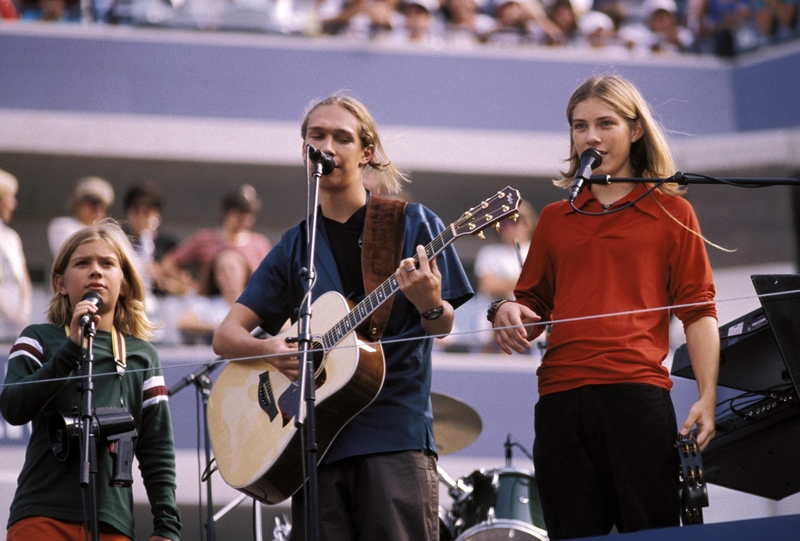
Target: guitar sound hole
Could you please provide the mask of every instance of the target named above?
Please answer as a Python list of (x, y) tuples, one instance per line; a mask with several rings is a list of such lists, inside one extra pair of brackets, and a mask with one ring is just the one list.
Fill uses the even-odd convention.
[(322, 365), (325, 356), (325, 352), (321, 343), (316, 341), (312, 341), (310, 345), (311, 352), (315, 375), (317, 373)]

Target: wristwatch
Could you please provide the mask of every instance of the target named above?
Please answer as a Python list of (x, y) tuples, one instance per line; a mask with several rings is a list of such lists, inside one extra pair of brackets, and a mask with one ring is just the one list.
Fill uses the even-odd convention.
[(420, 314), (423, 319), (430, 320), (435, 320), (442, 316), (444, 311), (444, 305), (437, 307)]

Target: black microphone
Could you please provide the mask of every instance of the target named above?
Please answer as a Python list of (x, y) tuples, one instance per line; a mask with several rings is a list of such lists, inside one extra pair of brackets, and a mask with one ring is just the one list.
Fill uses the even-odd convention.
[(600, 166), (602, 162), (602, 156), (596, 149), (590, 148), (584, 151), (581, 155), (581, 164), (577, 171), (570, 191), (569, 200), (571, 203), (575, 199), (582, 189), (585, 182), (589, 180), (592, 170)]
[(307, 145), (308, 153), (309, 158), (317, 164), (321, 165), (321, 170), (323, 175), (331, 174), (335, 167), (335, 163), (334, 158), (311, 145)]
[[(83, 295), (82, 300), (90, 300), (97, 308), (99, 310), (102, 308), (103, 302), (101, 297), (98, 293), (94, 291), (90, 291)], [(80, 317), (80, 326), (83, 328), (87, 326), (90, 322), (92, 320), (93, 314), (87, 313)]]

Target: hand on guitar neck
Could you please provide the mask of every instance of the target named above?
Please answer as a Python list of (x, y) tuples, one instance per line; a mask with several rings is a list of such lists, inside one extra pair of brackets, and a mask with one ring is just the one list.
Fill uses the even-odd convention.
[(417, 258), (409, 258), (402, 260), (398, 269), (395, 274), (400, 289), (408, 300), (412, 303), (420, 314), (425, 313), (432, 309), (443, 307), (444, 311), (441, 317), (433, 320), (421, 319), (421, 324), (428, 335), (445, 335), (451, 331), (454, 317), (454, 310), (450, 304), (442, 300), (441, 293), (441, 275), (437, 267), (435, 259), (428, 258), (424, 247), (420, 245), (416, 247)]

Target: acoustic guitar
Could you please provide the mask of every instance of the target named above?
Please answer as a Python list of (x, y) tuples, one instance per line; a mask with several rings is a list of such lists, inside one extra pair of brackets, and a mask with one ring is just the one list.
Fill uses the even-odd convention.
[[(304, 481), (302, 470), (303, 453), (300, 440), (302, 428), (296, 426), (299, 386), (287, 378), (264, 359), (228, 362), (213, 385), (208, 402), (208, 428), (218, 467), (225, 482), (234, 488), (266, 504), (276, 504), (288, 498), (301, 487)], [(312, 343), (310, 348), (315, 371), (315, 424), (319, 461), (323, 458), (336, 436), (349, 421), (375, 399), (384, 384), (385, 366), (380, 343), (364, 341), (355, 329), (400, 288), (393, 274), (356, 306), (337, 292), (324, 293), (312, 304), (313, 318), (311, 322)], [(464, 214), (425, 247), (427, 256), (432, 260), (459, 236), (477, 234), (482, 237), (482, 230), (517, 212), (520, 199), (518, 190), (507, 187)], [(294, 339), (299, 335), (296, 325), (277, 336)]]

